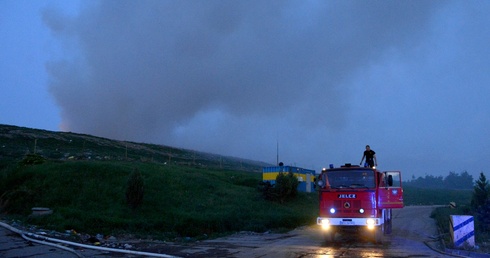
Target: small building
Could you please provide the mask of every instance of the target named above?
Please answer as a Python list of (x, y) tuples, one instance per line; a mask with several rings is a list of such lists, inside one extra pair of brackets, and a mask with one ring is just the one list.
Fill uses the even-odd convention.
[(263, 181), (267, 181), (274, 185), (276, 180), (277, 175), (280, 173), (286, 173), (290, 172), (294, 174), (297, 178), (299, 182), (298, 191), (303, 192), (312, 192), (314, 188), (315, 170), (306, 169), (298, 167), (290, 166), (273, 166), (271, 167), (263, 167)]

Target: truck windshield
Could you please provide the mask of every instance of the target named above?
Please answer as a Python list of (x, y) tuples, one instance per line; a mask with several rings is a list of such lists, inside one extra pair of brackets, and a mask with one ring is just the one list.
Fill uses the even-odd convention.
[(375, 188), (375, 182), (374, 171), (370, 170), (349, 170), (347, 171), (343, 170), (341, 171), (331, 171), (326, 174), (326, 179), (331, 188)]

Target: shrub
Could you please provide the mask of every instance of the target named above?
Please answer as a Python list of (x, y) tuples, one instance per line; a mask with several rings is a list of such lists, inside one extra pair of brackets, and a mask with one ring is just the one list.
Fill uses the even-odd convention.
[(490, 230), (490, 200), (487, 200), (485, 204), (484, 205), (480, 205), (478, 209), (476, 211), (476, 215), (477, 223), (479, 224), (478, 228), (483, 232), (489, 232)]
[(297, 195), (297, 189), (299, 182), (297, 178), (295, 177), (293, 173), (289, 172), (290, 173), (279, 173), (277, 177), (276, 178), (276, 184), (275, 186), (277, 190), (280, 199), (278, 200), (282, 203), (288, 200), (295, 198)]
[(276, 191), (275, 190), (274, 185), (273, 185), (268, 181), (264, 181), (266, 182), (261, 181), (259, 184), (258, 189), (262, 194), (262, 195), (265, 200), (274, 201), (277, 199)]
[(134, 169), (132, 173), (130, 175), (127, 183), (126, 196), (126, 201), (129, 206), (133, 210), (137, 208), (142, 204), (144, 195), (144, 181), (141, 173), (138, 169)]
[(22, 165), (32, 165), (41, 164), (45, 162), (45, 158), (43, 156), (36, 154), (27, 154), (21, 162)]
[(299, 184), (298, 180), (293, 173), (289, 172), (287, 173), (279, 173), (276, 179), (276, 183), (277, 184), (273, 185), (269, 182), (263, 182), (259, 185), (259, 189), (262, 193), (264, 198), (267, 200), (277, 201), (283, 203), (289, 200), (294, 199), (297, 195), (297, 188)]

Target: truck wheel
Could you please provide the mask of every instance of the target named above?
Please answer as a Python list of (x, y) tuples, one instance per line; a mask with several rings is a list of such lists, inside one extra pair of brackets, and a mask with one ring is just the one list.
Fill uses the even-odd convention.
[(382, 227), (380, 226), (378, 227), (376, 227), (373, 232), (374, 243), (377, 244), (381, 244), (382, 242), (382, 235), (383, 237)]
[(392, 232), (392, 222), (391, 217), (389, 220), (388, 218), (386, 222), (385, 223), (385, 234), (391, 234)]
[(336, 232), (334, 230), (330, 230), (324, 233), (324, 238), (325, 242), (329, 243), (333, 243), (335, 242), (335, 238)]
[(391, 234), (392, 232), (392, 209), (389, 209), (384, 211), (385, 212), (385, 216), (383, 228), (384, 230), (384, 234)]

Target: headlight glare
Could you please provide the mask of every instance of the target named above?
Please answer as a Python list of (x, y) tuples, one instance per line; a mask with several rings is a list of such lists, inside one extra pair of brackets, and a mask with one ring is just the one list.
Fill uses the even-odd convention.
[(330, 223), (328, 219), (322, 219), (321, 221), (321, 225), (323, 229), (329, 229), (330, 225)]
[(331, 208), (330, 211), (331, 214), (333, 214), (337, 211), (333, 208)]
[(375, 220), (371, 218), (370, 218), (366, 220), (366, 222), (368, 229), (374, 229), (375, 225)]

